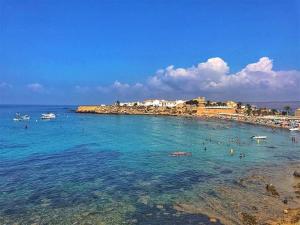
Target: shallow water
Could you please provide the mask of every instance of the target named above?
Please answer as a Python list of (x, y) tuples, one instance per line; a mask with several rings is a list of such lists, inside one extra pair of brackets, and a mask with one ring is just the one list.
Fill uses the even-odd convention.
[[(191, 214), (176, 211), (173, 206), (178, 202), (191, 201), (205, 191), (208, 196), (215, 197), (214, 188), (215, 183), (229, 183), (256, 167), (275, 165), (283, 165), (287, 163), (300, 160), (299, 148), (300, 144), (291, 142), (292, 134), (299, 140), (299, 134), (281, 130), (273, 130), (269, 128), (223, 121), (205, 121), (194, 118), (147, 116), (132, 116), (77, 114), (71, 111), (69, 107), (37, 106), (0, 106), (0, 224), (114, 224), (209, 224), (209, 218), (201, 213)], [(39, 114), (50, 111), (58, 115), (55, 121), (39, 121)], [(31, 116), (30, 122), (14, 122), (12, 119), (17, 111)], [(169, 157), (170, 152), (179, 151), (193, 152), (191, 157)], [(268, 140), (257, 143), (249, 138), (254, 135), (267, 135)], [(235, 155), (229, 155), (229, 149), (234, 149)], [(245, 157), (240, 159), (240, 153), (244, 153)]]

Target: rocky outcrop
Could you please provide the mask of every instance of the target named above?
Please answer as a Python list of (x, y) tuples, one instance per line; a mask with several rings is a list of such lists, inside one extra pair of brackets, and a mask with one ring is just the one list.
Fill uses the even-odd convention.
[(186, 105), (182, 105), (175, 107), (169, 108), (171, 107), (166, 107), (144, 106), (123, 106), (112, 105), (108, 106), (79, 106), (76, 111), (78, 113), (86, 113), (107, 114), (116, 114), (143, 115), (165, 115), (176, 116), (180, 115), (187, 116), (196, 115), (197, 111), (197, 107), (195, 106)]

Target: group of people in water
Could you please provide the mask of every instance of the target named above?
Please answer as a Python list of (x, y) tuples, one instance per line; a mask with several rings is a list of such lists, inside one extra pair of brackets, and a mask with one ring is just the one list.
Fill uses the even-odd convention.
[[(235, 137), (237, 138), (230, 138), (229, 143), (226, 145), (230, 146), (230, 143), (234, 143), (238, 145), (241, 145), (242, 144), (239, 137)], [(226, 144), (219, 141), (214, 141), (210, 138), (208, 138), (204, 140), (211, 143), (214, 142), (220, 145), (221, 144)], [(232, 147), (229, 151), (229, 155), (232, 156), (235, 154), (234, 148), (233, 150)], [(241, 152), (239, 156), (240, 160), (241, 159), (246, 157), (246, 154), (242, 152)], [(204, 151), (207, 151), (207, 147), (205, 146), (205, 142), (203, 142), (204, 147)]]

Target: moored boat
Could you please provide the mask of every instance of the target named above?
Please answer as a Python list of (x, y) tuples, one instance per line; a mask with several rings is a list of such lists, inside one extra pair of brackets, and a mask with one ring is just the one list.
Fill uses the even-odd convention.
[(55, 119), (56, 117), (57, 116), (53, 113), (45, 113), (40, 115), (42, 116), (39, 118), (46, 120)]
[(300, 128), (291, 128), (288, 130), (293, 131), (300, 131)]
[(258, 140), (259, 139), (267, 139), (267, 136), (253, 136), (250, 138)]
[(21, 115), (20, 113), (16, 113), (15, 119), (14, 117), (13, 120), (16, 121), (20, 121), (29, 120), (30, 118), (30, 116), (26, 115)]

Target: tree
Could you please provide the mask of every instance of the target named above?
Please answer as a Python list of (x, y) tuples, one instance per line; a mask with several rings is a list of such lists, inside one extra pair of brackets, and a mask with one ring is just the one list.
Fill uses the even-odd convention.
[(279, 112), (275, 109), (273, 109), (271, 110), (273, 115), (275, 115)]
[(120, 106), (120, 101), (118, 99), (116, 102), (117, 107), (118, 106)]
[(205, 105), (208, 106), (212, 105), (211, 104), (211, 101), (209, 100), (208, 100)]
[(184, 102), (189, 105), (194, 105), (198, 106), (198, 101), (196, 100), (191, 100)]
[(242, 103), (243, 102), (238, 102), (237, 104), (237, 108), (240, 109), (241, 109)]
[(246, 111), (247, 115), (250, 115), (252, 112), (252, 108), (250, 104), (247, 104), (246, 106), (247, 110)]
[(284, 106), (284, 109), (286, 112), (288, 116), (291, 110), (291, 107), (289, 105), (285, 105), (287, 106)]

